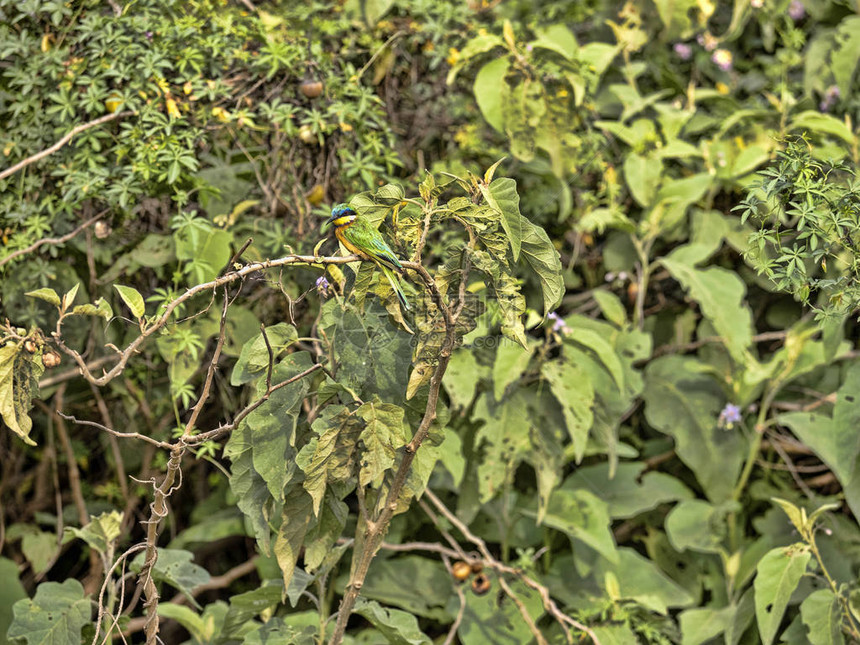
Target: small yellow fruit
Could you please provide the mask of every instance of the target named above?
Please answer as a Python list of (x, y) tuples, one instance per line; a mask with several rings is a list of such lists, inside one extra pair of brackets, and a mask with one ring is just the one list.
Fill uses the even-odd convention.
[(110, 113), (115, 113), (119, 108), (122, 104), (123, 100), (121, 96), (117, 93), (113, 91), (104, 102), (105, 109)]
[(52, 368), (56, 367), (61, 364), (61, 359), (58, 353), (52, 350), (43, 354), (42, 359), (43, 365), (47, 368)]
[(466, 580), (471, 575), (472, 571), (470, 566), (467, 562), (461, 561), (457, 561), (452, 566), (452, 575), (457, 581), (462, 582)]
[(112, 228), (109, 223), (108, 223), (103, 220), (100, 220), (95, 223), (94, 228), (94, 233), (97, 239), (105, 239), (110, 236), (112, 232)]
[(307, 124), (305, 124), (299, 127), (299, 137), (302, 142), (309, 145), (316, 144), (320, 143), (316, 135), (315, 135), (311, 126)]

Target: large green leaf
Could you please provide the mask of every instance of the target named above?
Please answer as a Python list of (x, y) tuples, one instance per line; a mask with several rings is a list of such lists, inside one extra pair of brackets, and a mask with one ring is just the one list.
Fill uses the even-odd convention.
[(32, 359), (31, 355), (25, 351), (21, 351), (21, 344), (10, 342), (0, 348), (0, 417), (27, 445), (37, 445), (29, 436), (32, 426), (32, 420), (28, 415), (32, 402), (32, 398), (38, 395), (38, 380), (44, 370), (41, 361)]
[(705, 608), (687, 609), (678, 616), (682, 634), (681, 645), (700, 645), (724, 632), (728, 627), (737, 609), (731, 605), (721, 609)]
[(359, 598), (355, 605), (355, 612), (368, 620), (385, 638), (390, 645), (432, 645), (431, 639), (420, 630), (416, 618), (412, 614), (399, 610), (382, 607), (377, 602)]
[[(200, 608), (191, 593), (195, 587), (210, 581), (210, 575), (206, 570), (192, 562), (193, 554), (187, 550), (178, 549), (158, 548), (156, 562), (152, 569), (152, 575), (153, 579), (167, 583), (182, 592), (194, 606)], [(140, 552), (133, 562), (133, 568), (138, 571), (142, 568), (145, 558), (145, 554)]]
[(5, 635), (8, 628), (11, 624), (13, 619), (13, 605), (19, 600), (27, 598), (27, 594), (19, 580), (19, 576), (18, 567), (15, 562), (6, 558), (0, 557), (0, 580), (4, 581), (4, 585), (0, 585), (0, 636)]
[(281, 515), (281, 523), (273, 547), (273, 552), (282, 571), (285, 589), (289, 587), (295, 568), (296, 563), (305, 540), (305, 536), (316, 512), (311, 496), (302, 487), (294, 486), (286, 496)]
[(541, 285), (545, 312), (549, 312), (555, 309), (560, 303), (565, 292), (564, 281), (562, 277), (562, 267), (559, 254), (552, 243), (544, 229), (523, 217), (522, 224), (522, 240), (521, 251), (527, 262), (539, 277)]
[(662, 164), (659, 158), (648, 157), (631, 152), (626, 155), (623, 167), (625, 179), (633, 197), (640, 206), (647, 207), (651, 205), (659, 187), (662, 170)]
[(483, 65), (476, 75), (473, 89), (476, 101), (486, 121), (498, 132), (504, 132), (504, 124), (502, 106), (503, 91), (502, 91), (504, 80), (510, 66), (509, 60), (505, 57), (499, 57)]
[(540, 372), (548, 383), (562, 410), (573, 445), (576, 463), (580, 463), (584, 455), (590, 429), (593, 422), (594, 389), (588, 374), (584, 369), (571, 362), (558, 360), (544, 362)]
[(364, 486), (371, 484), (378, 487), (385, 472), (391, 469), (394, 464), (396, 451), (407, 442), (403, 408), (384, 402), (377, 400), (365, 403), (355, 412), (366, 424), (360, 434), (359, 439), (364, 446), (360, 460), (359, 485)]
[[(490, 592), (480, 596), (466, 592), (466, 605), (457, 635), (462, 645), (521, 645), (532, 641), (532, 634), (515, 604), (505, 596), (503, 601), (499, 603), (499, 585), (495, 574), (490, 573)], [(542, 602), (538, 593), (515, 579), (508, 582), (534, 622), (538, 622), (544, 612)], [(452, 593), (448, 611), (455, 613), (458, 609), (456, 595)]]
[(563, 487), (571, 489), (581, 488), (589, 490), (608, 504), (609, 515), (614, 519), (627, 519), (654, 508), (661, 504), (693, 498), (693, 494), (679, 479), (660, 472), (644, 472), (646, 465), (641, 462), (624, 462), (619, 464), (613, 477), (610, 477), (610, 465), (604, 462), (577, 468), (565, 481)]
[(425, 617), (440, 622), (453, 620), (444, 608), (450, 598), (452, 579), (442, 563), (438, 560), (412, 555), (393, 559), (374, 562), (362, 587), (362, 596), (389, 605), (394, 605), (414, 615)]
[(102, 513), (97, 517), (92, 517), (90, 522), (82, 528), (66, 527), (64, 531), (64, 543), (66, 536), (73, 536), (83, 540), (91, 547), (104, 556), (107, 554), (108, 548), (119, 536), (123, 513), (116, 511)]
[(759, 631), (764, 645), (769, 645), (773, 642), (791, 596), (806, 570), (811, 554), (804, 545), (799, 544), (787, 547), (779, 547), (771, 550), (761, 559), (757, 567), (757, 574), (754, 582), (756, 615)]
[[(232, 371), (230, 382), (232, 386), (238, 386), (246, 383), (262, 375), (266, 374), (270, 361), (276, 362), (279, 354), (296, 341), (298, 335), (295, 327), (286, 323), (279, 323), (265, 329), (265, 339), (262, 331), (257, 334), (243, 345), (238, 359)], [(266, 343), (267, 338), (272, 351), (271, 359)], [(273, 381), (274, 385), (278, 381)]]
[(518, 260), (522, 243), (523, 233), (523, 217), (520, 213), (519, 206), (519, 197), (515, 180), (508, 178), (497, 178), (487, 186), (480, 184), (481, 191), (488, 205), (501, 216), (500, 219), (504, 230), (510, 244), (514, 261)]
[(802, 603), (800, 607), (802, 621), (808, 630), (807, 637), (811, 645), (843, 645), (844, 639), (842, 632), (842, 625), (843, 617), (841, 604), (831, 589), (820, 589), (810, 594)]
[(594, 576), (596, 580), (605, 585), (610, 573), (614, 575), (617, 586), (619, 598), (633, 600), (653, 611), (665, 614), (669, 608), (690, 606), (694, 601), (693, 596), (663, 573), (652, 561), (644, 557), (631, 548), (622, 547), (617, 550), (616, 560), (612, 562), (600, 558), (596, 564)]
[(689, 293), (691, 298), (698, 302), (704, 315), (713, 325), (734, 360), (740, 364), (744, 364), (744, 353), (752, 341), (752, 318), (749, 309), (744, 303), (746, 288), (744, 283), (736, 273), (719, 267), (698, 268), (679, 260), (683, 247), (660, 261), (672, 275)]
[(47, 582), (40, 584), (33, 599), (22, 599), (13, 604), (12, 611), (14, 617), (6, 635), (10, 639), (25, 639), (28, 645), (81, 645), (81, 629), (90, 622), (91, 609), (90, 600), (84, 596), (84, 589), (78, 581), (70, 578), (61, 583)]
[(581, 541), (596, 551), (608, 561), (614, 563), (618, 562), (618, 554), (610, 527), (610, 519), (607, 504), (589, 491), (582, 489), (571, 489), (564, 487), (552, 492), (544, 518), (544, 525), (559, 530), (572, 539)]
[(719, 553), (723, 550), (722, 543), (726, 536), (727, 531), (725, 523), (726, 508), (716, 507), (703, 500), (692, 499), (681, 502), (668, 515), (665, 522), (666, 533), (673, 547), (679, 552), (688, 549), (702, 553)]
[(724, 403), (724, 395), (715, 380), (704, 372), (705, 366), (692, 357), (666, 356), (652, 361), (645, 370), (645, 388), (643, 393), (646, 419), (650, 425), (674, 438), (676, 451), (681, 460), (692, 469), (710, 501), (719, 502), (730, 497), (743, 462), (744, 440), (738, 432), (720, 428), (717, 423), (720, 411)]

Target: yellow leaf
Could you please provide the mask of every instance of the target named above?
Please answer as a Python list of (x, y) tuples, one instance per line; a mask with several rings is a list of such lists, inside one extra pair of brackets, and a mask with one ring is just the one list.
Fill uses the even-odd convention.
[(173, 118), (177, 118), (181, 116), (181, 115), (176, 102), (173, 98), (169, 97), (166, 100), (166, 107), (168, 115)]

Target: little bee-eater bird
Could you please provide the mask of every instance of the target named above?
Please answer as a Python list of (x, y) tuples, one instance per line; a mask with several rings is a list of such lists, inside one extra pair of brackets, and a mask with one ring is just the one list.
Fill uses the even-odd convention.
[(351, 252), (372, 261), (378, 266), (396, 294), (400, 302), (405, 309), (409, 310), (410, 306), (403, 292), (395, 272), (403, 275), (404, 269), (401, 263), (380, 233), (371, 223), (359, 215), (349, 205), (342, 203), (333, 207), (331, 216), (326, 222), (335, 225), (335, 235), (342, 245)]

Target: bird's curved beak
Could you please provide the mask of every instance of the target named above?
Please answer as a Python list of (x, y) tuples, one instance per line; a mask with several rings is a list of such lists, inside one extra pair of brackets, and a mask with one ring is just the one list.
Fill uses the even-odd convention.
[(338, 216), (334, 213), (332, 213), (332, 215), (323, 223), (325, 224), (329, 224), (333, 222), (337, 217)]

